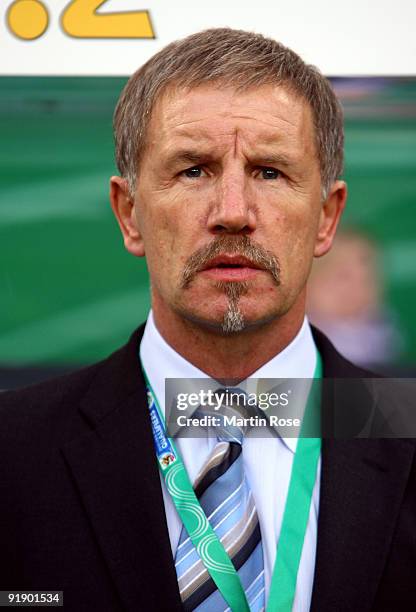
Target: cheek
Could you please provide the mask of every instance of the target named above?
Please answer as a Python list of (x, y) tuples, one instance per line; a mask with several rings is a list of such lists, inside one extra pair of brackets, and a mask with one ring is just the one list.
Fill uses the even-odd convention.
[(310, 267), (313, 255), (319, 215), (312, 209), (311, 204), (293, 202), (293, 206), (289, 206), (275, 214), (273, 223), (274, 227), (273, 232), (273, 239), (274, 251), (280, 261), (282, 277), (282, 282), (287, 281), (296, 276), (300, 276), (303, 278)]
[(201, 246), (200, 242), (203, 235), (200, 230), (200, 225), (197, 219), (192, 219), (187, 215), (176, 213), (174, 214), (153, 214), (148, 220), (146, 228), (146, 241), (148, 245), (146, 252), (149, 268), (157, 277), (163, 277), (169, 282), (177, 283), (178, 279), (181, 275), (185, 265), (190, 256)]
[(200, 232), (204, 224), (201, 215), (201, 207), (185, 193), (179, 189), (166, 189), (150, 199), (150, 203), (145, 210), (145, 231), (149, 241), (157, 241), (163, 248), (170, 249), (171, 253), (179, 256), (186, 242), (195, 247), (196, 235)]

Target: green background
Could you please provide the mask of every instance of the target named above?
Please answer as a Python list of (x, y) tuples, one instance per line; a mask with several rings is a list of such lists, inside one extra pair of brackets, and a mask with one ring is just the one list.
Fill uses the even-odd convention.
[[(135, 327), (145, 319), (149, 307), (148, 282), (145, 262), (132, 257), (125, 250), (108, 202), (108, 178), (115, 172), (111, 123), (114, 106), (125, 78), (14, 78), (2, 77), (0, 84), (0, 364), (11, 365), (44, 364), (84, 364), (105, 356), (124, 342)], [(349, 185), (349, 202), (343, 223), (356, 226), (369, 233), (381, 246), (388, 305), (395, 312), (406, 339), (404, 361), (416, 363), (416, 330), (413, 323), (416, 304), (416, 79), (333, 79), (346, 113), (346, 178)]]

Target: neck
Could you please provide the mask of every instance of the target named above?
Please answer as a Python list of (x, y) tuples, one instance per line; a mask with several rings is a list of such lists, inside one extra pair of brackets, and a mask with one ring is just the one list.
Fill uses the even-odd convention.
[(304, 300), (299, 304), (295, 304), (288, 313), (260, 326), (249, 328), (240, 333), (233, 335), (223, 335), (209, 328), (204, 327), (182, 317), (175, 312), (160, 308), (153, 304), (153, 312), (156, 326), (159, 332), (170, 346), (185, 359), (214, 379), (234, 379), (240, 381), (251, 375), (263, 365), (287, 347), (300, 330), (304, 319)]

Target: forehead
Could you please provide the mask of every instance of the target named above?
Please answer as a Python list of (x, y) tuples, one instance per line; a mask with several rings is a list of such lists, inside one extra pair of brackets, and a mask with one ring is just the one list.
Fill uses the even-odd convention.
[(168, 88), (155, 104), (148, 127), (147, 144), (161, 149), (170, 148), (176, 145), (185, 145), (197, 142), (206, 146), (217, 147), (239, 137), (247, 145), (259, 147), (288, 147), (294, 151), (315, 153), (315, 139), (312, 112), (308, 102), (283, 85), (264, 85), (243, 91), (211, 84), (206, 84), (191, 88)]

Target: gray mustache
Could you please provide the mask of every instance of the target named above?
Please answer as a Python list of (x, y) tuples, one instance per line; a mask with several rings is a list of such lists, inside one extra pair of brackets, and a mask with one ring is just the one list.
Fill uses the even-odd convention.
[(275, 255), (258, 244), (246, 235), (239, 236), (225, 235), (221, 235), (217, 237), (208, 245), (199, 249), (189, 257), (185, 265), (182, 276), (182, 288), (188, 287), (198, 272), (202, 270), (213, 258), (225, 253), (235, 255), (243, 256), (252, 262), (270, 273), (276, 285), (280, 285), (280, 263)]

